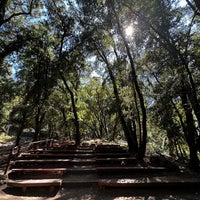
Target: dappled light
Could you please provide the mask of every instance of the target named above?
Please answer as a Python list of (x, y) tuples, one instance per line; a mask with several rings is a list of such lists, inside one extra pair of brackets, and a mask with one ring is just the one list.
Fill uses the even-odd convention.
[(125, 27), (125, 33), (127, 37), (128, 35), (128, 37), (133, 35), (134, 29), (132, 25), (129, 25), (126, 29)]

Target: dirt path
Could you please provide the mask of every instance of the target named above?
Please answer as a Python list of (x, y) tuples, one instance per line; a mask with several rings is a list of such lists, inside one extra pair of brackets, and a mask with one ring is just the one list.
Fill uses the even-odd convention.
[(185, 190), (181, 189), (177, 190), (164, 190), (164, 189), (157, 191), (148, 189), (140, 189), (142, 190), (136, 189), (106, 189), (102, 190), (96, 186), (88, 187), (75, 187), (61, 188), (52, 193), (49, 193), (48, 188), (29, 188), (26, 193), (22, 193), (20, 189), (6, 188), (6, 184), (0, 187), (0, 199), (3, 200), (200, 200), (200, 192), (196, 190)]

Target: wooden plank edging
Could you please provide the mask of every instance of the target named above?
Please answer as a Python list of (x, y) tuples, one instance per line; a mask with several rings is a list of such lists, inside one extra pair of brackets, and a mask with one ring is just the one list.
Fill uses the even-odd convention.
[(14, 187), (18, 187), (22, 188), (22, 191), (25, 192), (28, 186), (29, 187), (48, 187), (50, 188), (50, 192), (52, 192), (56, 186), (60, 187), (62, 184), (62, 180), (60, 179), (33, 179), (29, 180), (8, 180), (7, 182), (7, 186)]
[(69, 169), (65, 168), (18, 168), (10, 170), (13, 172), (23, 172), (21, 173), (25, 172), (24, 173), (28, 172), (32, 173), (30, 172), (39, 172), (54, 173), (63, 173), (67, 171)]

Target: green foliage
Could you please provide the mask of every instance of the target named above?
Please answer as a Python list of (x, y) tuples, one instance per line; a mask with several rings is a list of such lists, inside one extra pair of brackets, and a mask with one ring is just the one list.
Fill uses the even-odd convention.
[(0, 142), (2, 143), (6, 143), (12, 141), (14, 141), (15, 137), (14, 136), (0, 135)]

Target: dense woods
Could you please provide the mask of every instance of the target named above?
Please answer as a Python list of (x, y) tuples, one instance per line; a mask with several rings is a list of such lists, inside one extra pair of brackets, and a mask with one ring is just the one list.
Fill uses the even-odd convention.
[(0, 0), (0, 7), (0, 131), (0, 135), (15, 134), (17, 146), (20, 141), (20, 137), (24, 129), (33, 128), (35, 131), (33, 140), (54, 137), (72, 139), (79, 145), (83, 139), (102, 139), (110, 141), (126, 140), (131, 153), (136, 154), (139, 159), (143, 159), (146, 152), (151, 151), (168, 154), (182, 160), (189, 160), (190, 167), (195, 170), (199, 168), (200, 135), (199, 131), (200, 121), (200, 14), (200, 6), (198, 0), (119, 0), (34, 0), (18, 1)]

